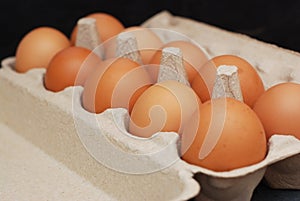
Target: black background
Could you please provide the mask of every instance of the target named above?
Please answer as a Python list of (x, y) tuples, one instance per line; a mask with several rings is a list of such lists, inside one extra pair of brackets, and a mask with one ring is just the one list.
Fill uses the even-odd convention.
[[(18, 43), (25, 34), (34, 28), (41, 26), (51, 26), (60, 30), (69, 36), (78, 19), (90, 13), (97, 12), (106, 12), (111, 14), (118, 18), (125, 26), (139, 25), (147, 19), (157, 13), (163, 10), (168, 10), (173, 14), (187, 17), (214, 25), (229, 30), (249, 35), (258, 39), (300, 52), (300, 1), (293, 1), (289, 0), (281, 1), (263, 1), (253, 0), (249, 1), (235, 0), (228, 1), (206, 0), (167, 0), (151, 1), (133, 0), (129, 1), (113, 0), (106, 1), (100, 0), (16, 0), (2, 0), (0, 4), (1, 33), (0, 52), (0, 59), (14, 55)], [(276, 201), (300, 201), (300, 191), (273, 190), (268, 188), (264, 183), (261, 183), (254, 193), (253, 201), (269, 200)]]
[(156, 1), (128, 0), (126, 1), (116, 0), (26, 0), (1, 0), (0, 7), (1, 30), (0, 59), (5, 57), (14, 55), (18, 43), (24, 35), (35, 27), (44, 26), (51, 26), (60, 30), (69, 36), (77, 20), (87, 14), (94, 12), (106, 12), (115, 16), (126, 26), (138, 25), (158, 12), (164, 10), (168, 10), (174, 14), (191, 18), (211, 24), (229, 30), (246, 34), (267, 42), (273, 43), (286, 48), (300, 51), (300, 1), (295, 0), (275, 1), (263, 1), (253, 0), (249, 1), (235, 0), (228, 1), (206, 0), (162, 0)]

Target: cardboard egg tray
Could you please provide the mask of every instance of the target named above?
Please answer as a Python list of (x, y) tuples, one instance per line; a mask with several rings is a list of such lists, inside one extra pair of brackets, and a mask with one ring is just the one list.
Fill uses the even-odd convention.
[[(189, 164), (180, 159), (178, 152), (178, 134), (171, 132), (159, 133), (148, 140), (133, 137), (127, 132), (129, 116), (125, 109), (109, 109), (100, 114), (93, 114), (84, 110), (81, 105), (81, 99), (82, 87), (70, 87), (61, 92), (55, 93), (46, 90), (43, 85), (43, 76), (46, 69), (33, 69), (24, 74), (17, 73), (13, 70), (15, 58), (11, 57), (3, 60), (0, 72), (0, 102), (1, 108), (0, 121), (41, 149), (47, 154), (71, 169), (110, 196), (110, 200), (187, 200), (194, 197), (198, 200), (229, 200), (250, 200), (254, 189), (264, 176), (271, 187), (278, 188), (300, 189), (300, 141), (293, 136), (275, 135), (269, 140), (267, 157), (260, 163), (226, 172), (216, 172)], [(202, 23), (179, 17), (175, 17), (167, 12), (162, 12), (145, 22), (142, 26), (150, 28), (164, 28), (184, 34), (202, 46), (210, 56), (222, 54), (233, 54), (241, 56), (253, 64), (262, 78), (266, 88), (278, 83), (288, 81), (300, 82), (300, 54), (255, 40), (243, 35), (228, 32)], [(159, 35), (164, 42), (172, 40), (169, 35)]]

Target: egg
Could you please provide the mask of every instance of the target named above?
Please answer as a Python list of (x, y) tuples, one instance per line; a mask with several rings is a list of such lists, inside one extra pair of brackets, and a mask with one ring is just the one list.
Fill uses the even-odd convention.
[(265, 129), (268, 140), (271, 136), (275, 134), (292, 135), (300, 139), (300, 126), (299, 122), (300, 116), (300, 84), (290, 82), (288, 83), (284, 83), (278, 84), (268, 89), (263, 95), (259, 97), (255, 104), (253, 109), (256, 113), (260, 119)]
[(182, 135), (181, 151), (182, 157), (184, 160), (191, 164), (197, 165), (215, 171), (227, 171), (255, 164), (261, 161), (265, 158), (267, 150), (267, 144), (264, 129), (259, 119), (253, 110), (247, 105), (234, 99), (228, 98), (221, 98), (208, 101), (200, 105), (200, 113), (199, 118), (191, 118)]
[[(100, 13), (93, 13), (86, 16), (84, 16), (88, 18), (92, 18), (96, 19), (96, 24), (99, 35), (102, 42), (103, 42), (115, 36), (121, 32), (125, 29), (123, 25), (118, 19), (111, 15), (106, 13), (98, 12)], [(76, 37), (78, 29), (77, 25), (76, 25), (73, 30), (71, 36), (71, 41), (73, 45), (74, 45), (76, 41)]]
[(216, 76), (216, 68), (222, 65), (233, 65), (238, 68), (238, 72), (241, 89), (243, 97), (245, 103), (251, 107), (253, 106), (258, 97), (264, 93), (265, 89), (262, 81), (260, 77), (256, 71), (251, 64), (244, 59), (240, 57), (233, 55), (222, 55), (214, 57), (210, 60), (199, 69), (199, 74), (195, 78), (192, 83), (192, 87), (198, 95), (202, 101), (208, 101), (211, 97), (213, 87)]
[[(132, 33), (135, 37), (137, 41), (138, 50), (139, 50), (141, 57), (142, 63), (145, 64), (149, 64), (149, 63), (153, 56), (156, 52), (163, 44), (163, 43), (159, 37), (150, 29), (145, 28), (136, 26), (132, 27), (129, 27), (122, 31), (125, 32)], [(105, 45), (106, 47), (106, 58), (112, 58), (116, 56), (116, 39), (118, 38), (114, 38), (113, 41), (109, 41), (109, 43)]]
[(171, 80), (162, 82), (156, 84), (147, 89), (137, 100), (132, 109), (131, 118), (129, 126), (129, 132), (133, 135), (146, 138), (151, 136), (157, 132), (162, 131), (172, 131), (181, 134), (182, 131), (185, 125), (195, 110), (198, 110), (198, 106), (200, 102), (200, 100), (192, 89), (184, 84), (178, 82), (176, 81)]
[[(185, 41), (172, 41), (162, 46), (162, 49), (166, 47), (174, 47), (178, 48), (182, 51), (183, 59), (184, 66), (188, 77), (189, 82), (191, 83), (195, 76), (196, 76), (198, 69), (208, 61), (208, 58), (206, 54), (200, 47), (195, 44), (191, 42)], [(153, 57), (150, 62), (152, 64), (160, 64), (162, 54), (162, 50), (159, 50), (158, 50)]]
[(91, 51), (85, 48), (79, 47), (69, 47), (62, 50), (55, 55), (50, 62), (48, 66), (44, 77), (44, 81), (45, 87), (49, 90), (56, 92), (60, 91), (70, 86), (81, 85), (83, 86), (84, 83), (89, 74), (93, 72), (98, 66), (102, 60), (98, 56)]
[(16, 59), (15, 70), (22, 73), (27, 71), (33, 68), (47, 68), (48, 64), (54, 55), (61, 50), (70, 46), (70, 42), (64, 34), (58, 30), (50, 27), (40, 27), (35, 29), (34, 29), (28, 33), (23, 37), (21, 41), (18, 45), (16, 53)]
[(88, 77), (84, 85), (84, 88), (82, 96), (82, 100), (83, 106), (87, 111), (95, 113), (100, 113), (104, 111), (109, 108), (126, 108), (130, 112), (134, 104), (137, 99), (152, 83), (152, 81), (146, 70), (137, 63), (129, 59), (125, 58), (118, 58), (116, 59), (109, 59), (102, 62), (95, 72)]

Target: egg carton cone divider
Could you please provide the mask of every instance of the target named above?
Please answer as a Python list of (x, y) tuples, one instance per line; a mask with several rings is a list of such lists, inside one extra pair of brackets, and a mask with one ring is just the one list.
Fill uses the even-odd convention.
[(101, 42), (98, 31), (97, 32), (96, 21), (94, 18), (82, 18), (78, 20), (77, 24), (78, 28), (75, 44), (76, 46), (86, 48), (92, 50), (93, 50), (98, 47), (101, 43)]
[(174, 80), (184, 84), (188, 86), (190, 86), (185, 69), (183, 63), (183, 58), (181, 50), (178, 48), (171, 47), (167, 47), (162, 49), (162, 55), (159, 70), (157, 82), (161, 82), (169, 80)]
[(121, 57), (130, 59), (142, 65), (142, 61), (140, 53), (138, 47), (137, 40), (134, 34), (129, 32), (125, 32), (118, 34), (118, 35), (116, 39), (116, 55), (114, 55), (118, 58)]

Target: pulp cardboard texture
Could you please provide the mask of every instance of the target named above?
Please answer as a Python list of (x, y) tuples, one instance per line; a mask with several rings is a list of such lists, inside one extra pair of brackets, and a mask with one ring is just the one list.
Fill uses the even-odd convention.
[(114, 199), (99, 188), (97, 188), (77, 174), (69, 169), (61, 163), (51, 157), (16, 133), (10, 128), (0, 122), (0, 171), (0, 201), (7, 201), (66, 201), (75, 200), (88, 201), (103, 200), (108, 201), (117, 200)]
[[(82, 87), (70, 87), (61, 92), (55, 93), (46, 90), (43, 85), (43, 76), (46, 69), (34, 69), (22, 74), (13, 71), (14, 58), (8, 58), (2, 62), (2, 68), (0, 72), (0, 103), (1, 107), (0, 122), (7, 126), (68, 168), (84, 178), (104, 193), (108, 200), (186, 200), (197, 195), (196, 200), (250, 200), (253, 191), (264, 175), (268, 165), (274, 172), (270, 175), (281, 175), (282, 169), (294, 175), (299, 174), (299, 165), (300, 141), (291, 136), (274, 135), (270, 140), (268, 154), (264, 160), (254, 165), (226, 172), (216, 172), (188, 164), (180, 159), (177, 152), (178, 138), (177, 133), (159, 133), (149, 140), (132, 137), (127, 131), (128, 119), (127, 111), (123, 109), (110, 109), (100, 114), (95, 115), (87, 112), (81, 106), (80, 99)], [(237, 35), (200, 23), (187, 19), (172, 16), (165, 11), (153, 17), (144, 24), (145, 27), (168, 28), (185, 34), (199, 43), (212, 56), (223, 53), (240, 55), (255, 65), (262, 77), (267, 88), (276, 83), (288, 80), (300, 80), (300, 74), (296, 67), (300, 65), (300, 58), (298, 54), (256, 41), (245, 36)], [(285, 160), (291, 160), (293, 165), (289, 172), (284, 168), (275, 168), (277, 164), (285, 166)], [(280, 182), (275, 182), (285, 185), (284, 179), (291, 176), (284, 176)], [(163, 40), (172, 40), (165, 35), (160, 35)], [(287, 71), (282, 71), (282, 66), (284, 66)], [(290, 187), (298, 187), (293, 183)]]

